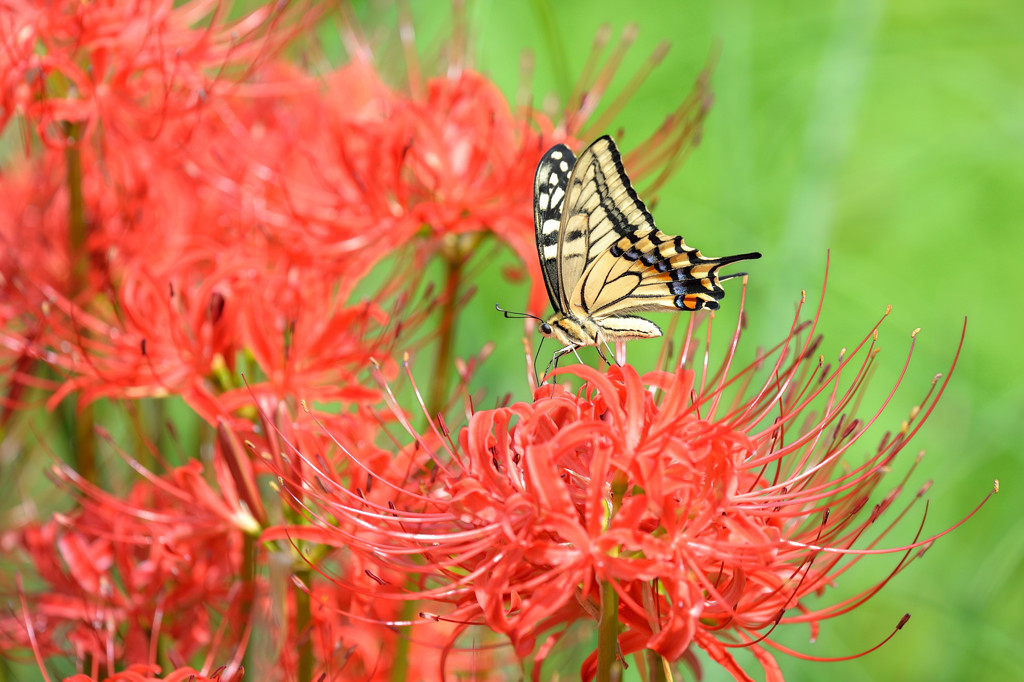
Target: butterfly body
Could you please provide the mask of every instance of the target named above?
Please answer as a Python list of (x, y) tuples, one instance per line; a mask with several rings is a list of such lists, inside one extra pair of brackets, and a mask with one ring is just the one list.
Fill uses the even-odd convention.
[(545, 285), (554, 311), (540, 326), (542, 335), (554, 337), (563, 345), (554, 358), (583, 346), (604, 347), (615, 341), (662, 336), (658, 325), (634, 314), (649, 311), (717, 309), (724, 292), (717, 273), (720, 267), (736, 261), (761, 257), (757, 252), (722, 258), (708, 258), (685, 244), (682, 238), (660, 232), (626, 176), (617, 147), (609, 136), (598, 138), (576, 159), (568, 147), (558, 144), (547, 151), (539, 163), (535, 177), (534, 199), (536, 240)]
[(599, 323), (590, 317), (579, 318), (572, 315), (559, 312), (552, 315), (540, 325), (541, 334), (555, 338), (564, 347), (604, 346), (612, 341), (657, 337), (662, 333), (659, 327), (652, 322), (636, 316), (605, 317)]

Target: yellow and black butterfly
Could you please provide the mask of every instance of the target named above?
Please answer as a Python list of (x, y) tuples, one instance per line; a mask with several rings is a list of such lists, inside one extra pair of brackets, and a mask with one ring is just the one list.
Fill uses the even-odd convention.
[(596, 140), (576, 159), (569, 148), (561, 143), (548, 150), (539, 162), (535, 176), (534, 195), (536, 241), (544, 282), (555, 313), (539, 324), (541, 333), (564, 344), (551, 361), (584, 346), (605, 347), (613, 341), (662, 336), (657, 324), (634, 314), (639, 312), (717, 309), (724, 293), (717, 270), (728, 263), (761, 257), (755, 252), (721, 258), (708, 258), (686, 245), (680, 236), (668, 236), (657, 229), (650, 213), (632, 188), (614, 141), (607, 135)]

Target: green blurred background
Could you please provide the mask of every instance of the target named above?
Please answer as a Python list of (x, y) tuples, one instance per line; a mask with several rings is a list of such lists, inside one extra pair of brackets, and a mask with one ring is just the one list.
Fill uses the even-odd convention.
[[(662, 192), (655, 214), (661, 228), (714, 255), (759, 249), (765, 256), (749, 269), (747, 349), (782, 340), (802, 289), (816, 302), (830, 250), (831, 266), (822, 321), (826, 357), (857, 343), (890, 303), (893, 311), (882, 328), (879, 364), (865, 409), (877, 404), (899, 374), (914, 328), (922, 328), (906, 380), (883, 417), (884, 428), (895, 428), (924, 394), (934, 374), (947, 372), (967, 317), (966, 342), (952, 381), (931, 420), (902, 456), (908, 465), (920, 448), (928, 453), (910, 482), (911, 491), (933, 478), (925, 535), (949, 526), (968, 514), (999, 477), (1003, 490), (969, 523), (935, 545), (871, 601), (847, 616), (825, 622), (816, 643), (800, 625), (778, 629), (772, 637), (811, 656), (846, 656), (869, 648), (885, 637), (906, 611), (913, 619), (879, 652), (843, 663), (809, 663), (777, 653), (786, 679), (1024, 680), (1024, 527), (1018, 493), (1024, 401), (1021, 307), (1024, 199), (1024, 4), (1007, 2), (832, 0), (813, 2), (626, 3), (608, 0), (537, 1), (532, 3), (470, 2), (467, 8), (474, 64), (513, 97), (519, 82), (519, 55), (526, 49), (536, 56), (535, 103), (578, 76), (599, 25), (639, 23), (640, 35), (611, 91), (620, 88), (662, 39), (674, 46), (615, 123), (628, 131), (621, 144), (626, 150), (648, 135), (683, 96), (715, 43), (721, 50), (712, 85), (716, 96), (702, 145)], [(526, 292), (499, 284), (478, 293), (460, 327), (459, 348), (465, 355), (494, 340), (495, 355), (477, 379), (491, 387), (524, 387), (519, 327), (493, 313), (493, 302), (521, 310)], [(450, 29), (451, 13), (447, 3), (412, 4), (420, 46), (429, 52)], [(842, 578), (828, 605), (885, 577), (898, 560), (892, 556), (866, 560)], [(889, 547), (911, 541), (922, 510), (915, 508), (912, 521), (884, 540)], [(389, 11), (372, 3), (362, 8), (385, 27)], [(739, 299), (733, 292), (723, 305), (726, 320)], [(706, 680), (729, 677), (709, 664)]]

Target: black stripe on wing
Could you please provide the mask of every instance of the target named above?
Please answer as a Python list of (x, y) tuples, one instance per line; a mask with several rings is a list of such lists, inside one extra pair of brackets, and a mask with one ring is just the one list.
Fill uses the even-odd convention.
[(626, 173), (617, 147), (610, 136), (601, 136), (586, 150), (593, 153), (593, 163), (595, 167), (594, 181), (600, 204), (590, 213), (590, 236), (586, 267), (602, 254), (611, 249), (616, 243), (625, 238), (635, 243), (648, 233), (656, 230), (653, 217), (635, 191)]
[(575, 164), (575, 157), (570, 149), (561, 143), (549, 149), (543, 156), (538, 164), (535, 176), (534, 191), (535, 234), (538, 253), (545, 286), (553, 309), (557, 312), (564, 312), (563, 294), (560, 290), (558, 275), (558, 245), (562, 224), (563, 207), (570, 176)]

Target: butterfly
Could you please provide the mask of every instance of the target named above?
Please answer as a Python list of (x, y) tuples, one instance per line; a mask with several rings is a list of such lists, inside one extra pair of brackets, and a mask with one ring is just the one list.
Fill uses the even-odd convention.
[(631, 185), (614, 141), (608, 135), (598, 138), (576, 159), (569, 148), (561, 143), (547, 150), (537, 166), (534, 187), (535, 236), (544, 282), (554, 313), (538, 325), (542, 336), (556, 338), (564, 346), (553, 355), (552, 364), (561, 356), (585, 346), (595, 346), (603, 359), (602, 347), (614, 341), (662, 336), (662, 331), (654, 322), (634, 314), (638, 312), (715, 310), (724, 294), (720, 279), (717, 271), (724, 265), (762, 256), (756, 252), (711, 259), (685, 244), (681, 236), (670, 236), (658, 230), (650, 213)]

